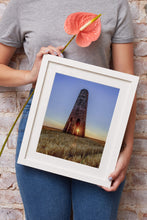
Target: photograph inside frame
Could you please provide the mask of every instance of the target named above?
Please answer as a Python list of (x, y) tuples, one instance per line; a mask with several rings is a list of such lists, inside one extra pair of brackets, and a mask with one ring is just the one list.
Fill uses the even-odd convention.
[(98, 168), (100, 164), (101, 159), (105, 145), (109, 129), (117, 100), (119, 93), (119, 89), (117, 88), (86, 80), (66, 75), (62, 73), (56, 73), (54, 80), (45, 115), (39, 140), (36, 152), (56, 157), (94, 167)]

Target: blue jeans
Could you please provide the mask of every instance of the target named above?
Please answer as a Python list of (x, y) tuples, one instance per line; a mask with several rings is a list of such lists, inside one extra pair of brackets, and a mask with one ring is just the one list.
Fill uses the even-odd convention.
[[(70, 220), (71, 210), (71, 206), (73, 210), (73, 220), (116, 220), (117, 216), (117, 211), (124, 182), (121, 184), (116, 192), (107, 192), (95, 185), (62, 176), (21, 165), (16, 163), (16, 172), (17, 180), (24, 206), (26, 218), (26, 220)], [(16, 160), (17, 160), (22, 140), (27, 119), (31, 103), (31, 99), (25, 108), (20, 122), (16, 153)]]

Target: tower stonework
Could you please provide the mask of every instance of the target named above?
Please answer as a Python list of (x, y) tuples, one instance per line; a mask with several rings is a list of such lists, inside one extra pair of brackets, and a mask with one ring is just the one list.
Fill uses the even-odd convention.
[(75, 135), (82, 137), (86, 136), (85, 135), (86, 117), (87, 113), (88, 97), (88, 90), (86, 89), (82, 89), (79, 94), (74, 106), (68, 119), (63, 130), (63, 132), (69, 133)]

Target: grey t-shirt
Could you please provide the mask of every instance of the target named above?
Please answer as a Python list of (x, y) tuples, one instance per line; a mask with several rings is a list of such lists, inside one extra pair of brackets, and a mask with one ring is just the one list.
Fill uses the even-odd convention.
[(23, 46), (29, 62), (27, 69), (31, 69), (37, 53), (41, 47), (50, 45), (57, 46), (66, 44), (71, 37), (72, 36), (66, 34), (64, 30), (64, 23), (67, 16), (72, 13), (81, 11), (85, 12), (89, 12), (97, 14), (102, 13), (101, 19), (102, 29), (101, 34), (98, 40), (92, 43), (89, 47), (83, 48), (79, 47), (74, 41), (66, 48), (64, 56), (67, 58), (72, 59), (91, 64), (109, 68), (109, 65), (111, 57), (111, 43), (128, 43), (133, 41), (133, 32), (130, 12), (127, 0), (76, 0), (72, 1), (68, 0), (63, 1), (59, 0), (11, 0), (6, 9), (0, 24), (0, 42), (6, 45), (18, 48)]

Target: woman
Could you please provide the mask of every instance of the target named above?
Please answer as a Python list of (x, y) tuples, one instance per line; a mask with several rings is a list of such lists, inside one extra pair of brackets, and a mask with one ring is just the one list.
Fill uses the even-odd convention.
[[(11, 0), (5, 12), (0, 25), (0, 86), (14, 87), (24, 85), (31, 83), (35, 87), (41, 61), (44, 54), (50, 54), (59, 56), (63, 56), (61, 53), (63, 46), (70, 38), (64, 31), (63, 27), (66, 17), (71, 13), (80, 11), (91, 12), (97, 14), (101, 13), (102, 32), (99, 39), (86, 48), (79, 48), (74, 41), (65, 51), (64, 56), (68, 58), (108, 68), (110, 68), (110, 62), (112, 59), (113, 69), (122, 72), (133, 74), (133, 34), (129, 8), (127, 0), (115, 0), (117, 1), (102, 0), (62, 1), (58, 0), (54, 1), (45, 0), (41, 1), (21, 0)], [(114, 172), (109, 175), (109, 180), (113, 180), (110, 188), (102, 188), (95, 185), (46, 172), (16, 164), (16, 171), (17, 179), (25, 210), (26, 220), (60, 220), (70, 219), (72, 205), (74, 219), (94, 220), (98, 219), (115, 220), (117, 215), (117, 211), (127, 169), (131, 156), (133, 144), (133, 135), (135, 120), (135, 102), (134, 102), (130, 116), (124, 139), (125, 146), (120, 155)], [(28, 65), (25, 70), (16, 70), (8, 67), (9, 62), (14, 53), (19, 47), (23, 47), (28, 59)], [(31, 99), (24, 111), (20, 124), (16, 154), (17, 159), (31, 103)]]

